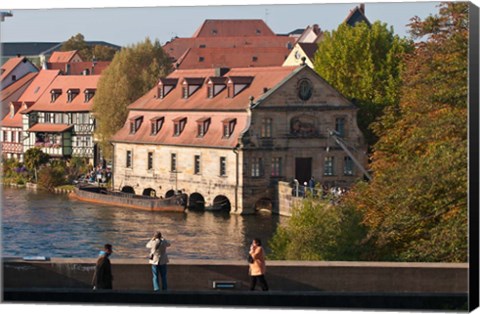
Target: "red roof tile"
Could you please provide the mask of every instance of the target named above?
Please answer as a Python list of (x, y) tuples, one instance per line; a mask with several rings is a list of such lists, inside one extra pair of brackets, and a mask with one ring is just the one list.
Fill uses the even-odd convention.
[[(265, 92), (265, 88), (270, 89), (275, 86), (295, 70), (298, 67), (260, 67), (256, 68), (235, 68), (226, 73), (224, 77), (252, 77), (250, 86), (232, 98), (227, 98), (228, 92), (226, 87), (213, 98), (207, 98), (207, 83), (200, 87), (200, 89), (187, 99), (183, 99), (182, 88), (178, 86), (162, 99), (157, 98), (157, 90), (155, 87), (128, 107), (130, 109), (141, 110), (139, 109), (154, 110), (218, 110), (222, 111), (235, 110), (245, 110), (249, 105), (251, 95), (255, 98), (261, 97)], [(191, 70), (177, 70), (171, 73), (168, 78), (201, 77), (207, 78), (215, 75), (215, 69), (193, 69)]]
[[(188, 114), (188, 120), (182, 133), (178, 136), (174, 136), (174, 129), (175, 119), (178, 118), (178, 113), (172, 112), (165, 112), (165, 119), (161, 130), (155, 135), (151, 135), (150, 121), (154, 116), (158, 115), (158, 112), (143, 112), (144, 116), (144, 121), (135, 134), (130, 134), (130, 128), (126, 125), (113, 136), (111, 140), (115, 142), (123, 142), (170, 145), (175, 145), (201, 147), (234, 148), (238, 143), (238, 139), (242, 131), (246, 129), (248, 117), (246, 111), (243, 112), (213, 112), (208, 116), (211, 120), (208, 130), (202, 137), (198, 136), (197, 120), (204, 118), (206, 113), (204, 112), (192, 112)], [(232, 134), (227, 138), (223, 138), (223, 120), (227, 117), (238, 120)], [(138, 112), (131, 111), (129, 115), (138, 115)]]
[[(244, 84), (250, 82), (247, 88), (232, 98), (227, 98), (227, 89), (222, 90), (213, 98), (207, 98), (207, 84), (202, 85), (200, 90), (187, 99), (183, 99), (182, 88), (178, 86), (164, 98), (157, 98), (157, 92), (155, 88), (129, 106), (129, 117), (135, 117), (139, 115), (144, 115), (144, 121), (138, 131), (134, 134), (130, 134), (129, 123), (125, 123), (124, 127), (115, 134), (112, 140), (116, 142), (149, 143), (153, 144), (234, 148), (238, 143), (238, 138), (247, 126), (248, 114), (246, 109), (250, 106), (250, 97), (257, 99), (265, 94), (265, 88), (271, 89), (290, 76), (297, 67), (264, 67), (262, 68), (238, 68), (230, 69), (225, 75), (225, 79), (233, 77), (235, 82), (240, 80)], [(177, 78), (181, 81), (184, 77), (193, 78), (209, 78), (215, 75), (215, 69), (176, 70), (167, 78)], [(160, 116), (164, 118), (164, 125), (157, 135), (151, 135), (150, 120)], [(236, 119), (236, 124), (232, 135), (227, 138), (223, 138), (223, 124)], [(184, 118), (188, 119), (184, 130), (179, 136), (173, 136), (174, 123)], [(198, 137), (198, 123), (211, 118), (207, 133), (203, 137)]]
[(28, 132), (64, 132), (68, 130), (73, 127), (73, 125), (63, 124), (45, 124), (37, 123), (29, 129), (28, 128)]
[(59, 70), (68, 75), (82, 75), (87, 69), (89, 74), (99, 75), (110, 65), (111, 61), (96, 61), (94, 67), (91, 61), (83, 62), (64, 63), (66, 62), (48, 63), (47, 65), (48, 69)]
[(19, 99), (18, 100), (22, 102), (33, 102), (37, 101), (40, 97), (59, 74), (59, 70), (41, 70)]
[(0, 81), (7, 77), (25, 58), (23, 57), (14, 57), (16, 58), (11, 58), (9, 59), (1, 66)]
[(291, 51), (287, 48), (277, 47), (263, 47), (261, 48), (243, 47), (241, 48), (193, 48), (188, 50), (177, 62), (177, 68), (182, 69), (194, 69), (222, 67), (254, 67), (281, 66)]
[(178, 60), (189, 48), (228, 48), (251, 47), (277, 47), (286, 48), (293, 47), (296, 41), (296, 38), (285, 36), (253, 36), (246, 37), (236, 36), (234, 37), (220, 37), (186, 38), (176, 38), (170, 42), (167, 42), (163, 47), (164, 51), (174, 60)]
[(54, 51), (50, 57), (49, 60), (49, 62), (54, 63), (67, 63), (71, 61), (77, 54), (77, 51), (75, 50), (71, 51)]
[[(35, 111), (66, 112), (72, 112), (91, 111), (94, 97), (86, 103), (84, 101), (85, 99), (84, 94), (85, 90), (95, 90), (100, 76), (98, 75), (68, 75), (66, 76), (58, 75), (52, 83), (32, 107), (25, 111), (25, 113)], [(70, 89), (79, 89), (80, 93), (70, 102), (67, 101), (67, 91)], [(52, 104), (50, 91), (56, 89), (63, 91), (61, 94)]]
[(203, 24), (199, 27), (192, 37), (216, 37), (239, 36), (273, 36), (275, 35), (272, 30), (268, 27), (264, 21), (259, 19), (255, 20), (244, 20), (240, 19), (238, 20), (205, 20)]
[(0, 99), (3, 103), (7, 103), (18, 100), (22, 94), (38, 73), (39, 72), (30, 72), (24, 76), (0, 91)]

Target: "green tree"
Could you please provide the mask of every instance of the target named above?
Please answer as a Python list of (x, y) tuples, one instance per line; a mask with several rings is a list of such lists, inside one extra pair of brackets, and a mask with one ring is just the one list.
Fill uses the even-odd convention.
[(111, 61), (117, 51), (116, 49), (109, 47), (101, 45), (88, 45), (83, 35), (79, 33), (63, 43), (61, 47), (61, 51), (68, 51), (77, 50), (81, 58), (85, 61), (91, 61), (94, 57), (98, 61)]
[(294, 207), (292, 216), (287, 223), (278, 227), (274, 236), (269, 244), (271, 251), (269, 258), (273, 259), (292, 260), (358, 260), (365, 259), (364, 254), (368, 252), (368, 248), (360, 242), (366, 236), (366, 229), (361, 223), (361, 216), (353, 207), (345, 206), (333, 206), (330, 201), (316, 198), (308, 197), (298, 206)]
[(402, 98), (397, 109), (387, 113), (374, 127), (380, 137), (374, 148), (371, 167), (374, 172), (373, 181), (369, 184), (359, 184), (353, 189), (348, 201), (364, 215), (363, 223), (370, 229), (366, 240), (376, 248), (374, 259), (435, 262), (467, 262), (467, 115), (468, 3), (447, 2), (440, 6), (439, 14), (423, 20), (415, 17), (410, 25), (412, 35), (419, 40), (414, 51), (406, 59), (406, 69), (402, 78), (407, 83), (402, 89)]
[(130, 47), (125, 48), (116, 54), (111, 64), (103, 73), (99, 81), (93, 107), (93, 111), (96, 119), (96, 128), (95, 135), (100, 139), (100, 145), (106, 159), (111, 158), (112, 149), (109, 143), (110, 137), (124, 125), (128, 113), (127, 106), (136, 100), (154, 87), (157, 82), (159, 77), (168, 75), (172, 69), (170, 60), (163, 50), (158, 40), (152, 43), (148, 38), (146, 40)]
[(405, 52), (411, 49), (411, 43), (394, 35), (393, 28), (388, 29), (386, 24), (377, 21), (370, 26), (363, 22), (353, 27), (346, 24), (341, 24), (336, 31), (325, 32), (324, 39), (320, 44), (314, 59), (314, 66), (317, 73), (360, 108), (358, 115), (358, 124), (365, 136), (368, 144), (372, 144), (378, 139), (369, 127), (382, 113), (383, 109), (387, 106), (394, 106), (398, 105), (400, 95), (398, 91), (401, 84), (400, 74), (402, 69), (402, 57)]
[(37, 180), (37, 174), (39, 167), (49, 162), (50, 156), (42, 151), (40, 148), (31, 148), (26, 151), (24, 156), (24, 160), (25, 166), (30, 173), (33, 173), (36, 182)]

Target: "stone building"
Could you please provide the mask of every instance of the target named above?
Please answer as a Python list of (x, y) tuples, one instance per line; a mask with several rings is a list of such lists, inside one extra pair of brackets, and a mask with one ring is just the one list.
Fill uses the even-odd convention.
[(352, 153), (359, 162), (366, 164), (366, 146), (356, 121), (357, 108), (306, 65), (294, 67), (225, 68), (193, 70), (177, 70), (165, 78), (160, 79), (157, 86), (129, 106), (129, 114), (125, 125), (112, 138), (114, 149), (113, 182), (114, 188), (131, 193), (167, 197), (180, 191), (187, 195), (189, 208), (225, 209), (236, 214), (254, 213), (259, 207), (275, 210), (277, 202), (277, 186), (279, 181), (308, 181), (313, 175), (317, 182), (331, 186), (348, 186), (363, 176), (356, 168), (348, 154), (339, 147), (329, 135), (334, 130), (352, 149)]

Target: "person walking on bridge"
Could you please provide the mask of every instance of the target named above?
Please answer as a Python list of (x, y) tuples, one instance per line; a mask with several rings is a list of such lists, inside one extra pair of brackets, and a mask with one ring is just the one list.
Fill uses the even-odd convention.
[(261, 240), (256, 237), (252, 242), (249, 253), (254, 262), (249, 264), (249, 272), (251, 279), (250, 290), (255, 290), (257, 279), (260, 283), (261, 287), (263, 291), (267, 291), (269, 289), (265, 276), (266, 270), (265, 255), (264, 251), (262, 247)]
[(109, 257), (113, 252), (111, 244), (104, 244), (104, 250), (100, 252), (100, 255), (96, 263), (94, 274), (92, 281), (93, 288), (94, 290), (99, 289), (112, 289), (112, 283), (113, 279)]
[(160, 291), (159, 280), (159, 276), (160, 274), (162, 285), (162, 290), (167, 290), (167, 264), (169, 261), (167, 253), (167, 247), (171, 246), (170, 242), (163, 238), (161, 232), (156, 232), (153, 237), (145, 246), (150, 249), (149, 263), (150, 263), (152, 268), (153, 282), (153, 288), (155, 292)]

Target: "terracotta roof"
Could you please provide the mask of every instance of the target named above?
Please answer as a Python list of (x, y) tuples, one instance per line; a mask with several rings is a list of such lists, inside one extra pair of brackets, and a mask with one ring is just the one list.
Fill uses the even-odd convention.
[[(1, 121), (2, 126), (15, 127), (22, 127), (22, 114), (23, 110), (31, 107), (34, 103), (43, 93), (53, 81), (60, 71), (54, 70), (41, 70), (32, 81), (25, 90), (16, 103), (20, 104), (19, 108), (15, 110), (15, 114), (13, 118), (7, 113), (3, 120)], [(7, 109), (5, 106), (5, 110)]]
[[(209, 110), (221, 111), (240, 110), (244, 110), (250, 105), (250, 96), (258, 98), (265, 94), (265, 89), (271, 89), (292, 73), (297, 67), (280, 67), (236, 68), (231, 69), (223, 76), (228, 77), (250, 77), (251, 83), (247, 88), (232, 98), (228, 98), (228, 88), (224, 89), (212, 98), (207, 98), (207, 84), (203, 84), (198, 91), (188, 98), (184, 99), (182, 93), (182, 89), (179, 85), (171, 91), (165, 98), (157, 98), (157, 87), (153, 88), (146, 94), (129, 106), (130, 110), (156, 110), (160, 111), (167, 110), (192, 110), (196, 111)], [(189, 70), (177, 70), (171, 73), (168, 77), (181, 79), (185, 77), (200, 77), (207, 78), (215, 76), (215, 69), (193, 69)]]
[[(143, 123), (135, 134), (130, 134), (129, 122), (112, 137), (112, 141), (117, 142), (147, 143), (167, 145), (173, 145), (234, 148), (238, 143), (238, 137), (247, 128), (248, 116), (247, 110), (250, 106), (250, 96), (260, 99), (267, 91), (292, 75), (298, 67), (260, 67), (258, 68), (233, 68), (224, 74), (224, 79), (230, 78), (247, 86), (244, 90), (232, 98), (227, 97), (228, 93), (226, 87), (213, 98), (207, 98), (207, 83), (209, 77), (215, 77), (215, 69), (203, 69), (177, 70), (170, 74), (167, 78), (177, 78), (181, 81), (184, 77), (193, 78), (206, 78), (199, 90), (187, 99), (183, 99), (182, 88), (178, 86), (164, 98), (157, 98), (157, 88), (153, 88), (145, 95), (129, 106), (129, 117), (136, 117), (140, 115), (144, 115)], [(155, 135), (151, 135), (150, 119), (164, 117), (164, 123), (159, 133)], [(187, 121), (184, 131), (178, 136), (173, 136), (174, 123), (186, 117)], [(233, 132), (229, 138), (223, 138), (223, 123), (236, 120)], [(211, 118), (208, 130), (204, 136), (198, 137), (198, 123)]]
[[(32, 81), (38, 73), (39, 72), (30, 72), (21, 78), (17, 80), (5, 88), (0, 91), (0, 100), (3, 102), (9, 102), (18, 100), (23, 92), (28, 86)], [(21, 93), (20, 94), (17, 92), (21, 91)], [(13, 96), (16, 99), (12, 99)]]
[(6, 61), (1, 67), (0, 80), (1, 81), (7, 77), (9, 76), (9, 75), (20, 63), (25, 62), (30, 62), (27, 58), (23, 57), (14, 57), (16, 58), (11, 58)]
[(96, 61), (94, 67), (92, 61), (86, 61), (84, 62), (78, 62), (68, 63), (62, 62), (50, 63), (52, 62), (47, 63), (47, 68), (54, 70), (62, 70), (63, 74), (70, 75), (82, 75), (86, 69), (90, 74), (99, 75), (110, 65), (111, 61)]
[(77, 51), (75, 50), (71, 51), (54, 51), (50, 57), (49, 60), (50, 63), (67, 63), (71, 61), (77, 54)]
[(190, 48), (177, 62), (177, 69), (194, 69), (222, 67), (254, 67), (281, 66), (291, 51), (287, 48), (283, 47), (242, 47), (240, 48)]
[[(84, 92), (91, 89), (95, 90), (97, 86), (100, 75), (58, 75), (48, 88), (31, 108), (25, 111), (25, 113), (36, 111), (63, 112), (74, 112), (91, 111), (94, 97), (85, 103), (85, 99)], [(70, 102), (67, 101), (67, 91), (70, 89), (79, 89), (80, 93)], [(50, 90), (61, 90), (62, 92), (56, 100), (52, 103)]]
[(29, 129), (28, 128), (28, 132), (64, 132), (74, 127), (72, 126), (74, 125), (62, 124), (50, 124), (52, 123), (45, 124), (37, 123)]
[(22, 102), (33, 102), (37, 101), (40, 97), (59, 74), (59, 70), (41, 70), (32, 82), (18, 100)]
[(12, 119), (8, 113), (1, 122), (1, 126), (10, 127), (23, 128), (23, 118), (22, 114), (24, 110), (29, 108), (30, 107), (35, 103), (31, 102), (22, 102), (24, 103), (17, 102), (21, 104), (21, 105), (17, 110), (16, 108), (15, 114), (13, 118)]
[(218, 48), (253, 47), (281, 47), (286, 48), (293, 47), (297, 38), (285, 36), (277, 36), (243, 36), (221, 37), (184, 38), (176, 38), (162, 46), (164, 50), (173, 60), (177, 60), (190, 48)]
[(215, 37), (238, 36), (271, 36), (275, 35), (272, 30), (268, 27), (264, 21), (259, 19), (253, 20), (244, 20), (240, 19), (238, 20), (205, 20), (203, 24), (199, 27), (192, 37)]
[[(194, 112), (188, 113), (188, 120), (182, 133), (178, 136), (174, 136), (174, 129), (175, 119), (179, 117), (177, 112), (165, 112), (163, 125), (160, 131), (155, 135), (151, 135), (151, 131), (150, 120), (157, 116), (159, 112), (142, 112), (144, 119), (142, 124), (135, 134), (130, 134), (129, 126), (125, 126), (114, 135), (111, 140), (114, 142), (122, 142), (170, 145), (174, 145), (202, 147), (234, 148), (238, 143), (238, 139), (242, 131), (244, 131), (247, 125), (247, 114), (245, 110), (244, 112), (214, 112), (210, 113), (200, 112)], [(237, 122), (231, 135), (227, 138), (223, 137), (223, 121), (226, 117), (235, 118)], [(211, 119), (208, 131), (201, 137), (198, 136), (198, 121), (205, 117), (207, 113)], [(138, 115), (137, 111), (131, 111), (129, 115)]]

